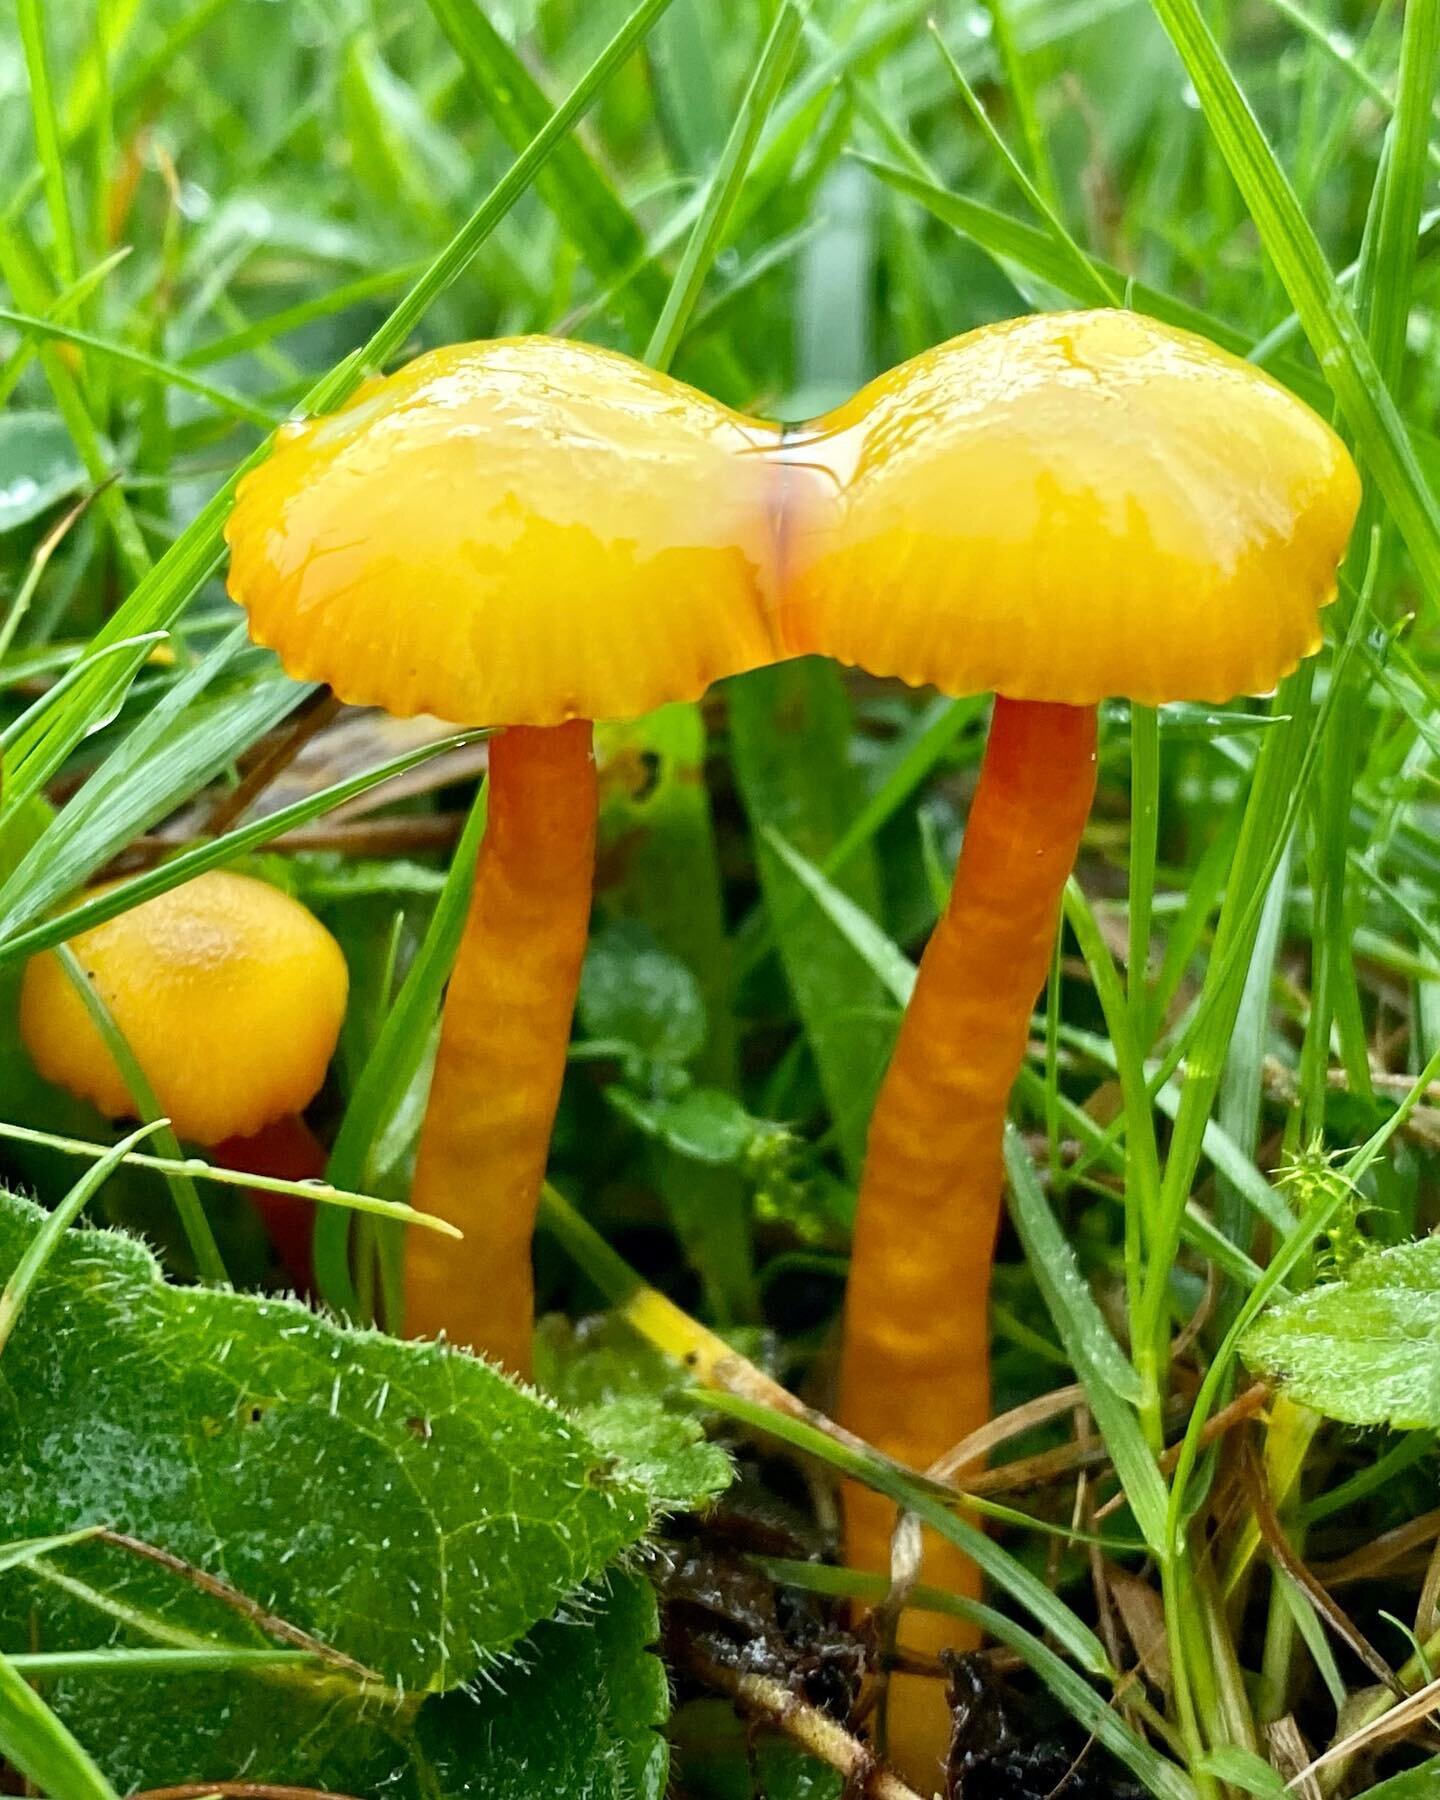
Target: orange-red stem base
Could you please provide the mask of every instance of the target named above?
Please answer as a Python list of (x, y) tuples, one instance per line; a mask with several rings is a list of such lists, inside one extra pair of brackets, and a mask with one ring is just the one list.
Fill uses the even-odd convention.
[[(327, 1151), (302, 1117), (296, 1114), (284, 1116), (252, 1136), (227, 1138), (208, 1153), (217, 1166), (290, 1181), (323, 1179), (326, 1169)], [(277, 1256), (297, 1294), (308, 1297), (313, 1291), (313, 1236), (316, 1206), (299, 1198), (258, 1189), (249, 1192)]]

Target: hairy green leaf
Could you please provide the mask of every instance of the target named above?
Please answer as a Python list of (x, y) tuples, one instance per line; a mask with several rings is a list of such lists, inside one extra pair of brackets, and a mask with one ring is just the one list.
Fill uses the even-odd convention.
[[(648, 1531), (654, 1509), (639, 1479), (554, 1407), (462, 1352), (341, 1329), (289, 1301), (167, 1287), (144, 1247), (113, 1232), (70, 1232), (32, 1289), (0, 1364), (0, 1533), (20, 1538), (102, 1524), (118, 1528), (226, 1581), (276, 1615), (340, 1650), (406, 1693), (441, 1690), (474, 1680)], [(31, 1608), (37, 1608), (46, 1647), (104, 1644), (119, 1626), (146, 1642), (264, 1644), (266, 1636), (167, 1570), (105, 1543), (84, 1543), (10, 1578), (0, 1619), (1, 1643), (29, 1649)], [(14, 1269), (46, 1216), (26, 1201), (0, 1197), (0, 1273)]]
[(1399, 1429), (1440, 1426), (1440, 1238), (1434, 1237), (1366, 1254), (1341, 1277), (1276, 1304), (1258, 1320), (1242, 1341), (1241, 1352), (1250, 1367), (1285, 1388), (1291, 1397), (1335, 1419), (1354, 1425), (1387, 1425)]

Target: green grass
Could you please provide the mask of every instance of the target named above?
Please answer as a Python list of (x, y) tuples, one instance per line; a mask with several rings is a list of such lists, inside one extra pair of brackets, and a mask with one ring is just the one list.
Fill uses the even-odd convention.
[[(1110, 1458), (1097, 1492), (1129, 1502), (1101, 1531), (1148, 1551), (1106, 1553), (1146, 1580), (1170, 1627), (1170, 1691), (1111, 1690), (1135, 1656), (1097, 1600), (1076, 1488), (1042, 1488), (983, 1542), (924, 1487), (794, 1421), (761, 1426), (838, 1472), (863, 1475), (973, 1543), (992, 1577), (985, 1621), (1026, 1672), (1160, 1800), (1230, 1800), (1289, 1713), (1317, 1752), (1340, 1730), (1335, 1693), (1371, 1679), (1261, 1559), (1228, 1605), (1215, 1586), (1246, 1510), (1238, 1442), (1264, 1456), (1266, 1425), (1239, 1425), (1218, 1454), (1199, 1435), (1242, 1385), (1237, 1333), (1270, 1290), (1311, 1277), (1350, 1189), (1313, 1152), (1361, 1184), (1368, 1236), (1396, 1242), (1440, 1224), (1440, 1111), (1410, 1087), (1440, 1050), (1440, 642), (1440, 263), (1436, 254), (1440, 0), (991, 0), (928, 20), (922, 0), (651, 0), (476, 7), (471, 1), (17, 0), (0, 14), (0, 497), (31, 476), (12, 420), (39, 414), (55, 428), (60, 496), (0, 536), (0, 1124), (0, 1176), (56, 1204), (91, 1193), (57, 1146), (120, 1136), (37, 1081), (17, 1043), (13, 1010), (22, 960), (62, 938), (53, 913), (162, 826), (167, 845), (73, 921), (92, 923), (204, 869), (239, 862), (313, 900), (346, 948), (355, 996), (331, 1083), (316, 1111), (337, 1187), (403, 1201), (438, 1009), (485, 814), (469, 737), (415, 745), (372, 732), (358, 761), (323, 754), (274, 804), (207, 836), (204, 816), (307, 694), (238, 636), (222, 591), (222, 528), (237, 479), (285, 416), (328, 408), (420, 347), (468, 337), (555, 330), (618, 346), (761, 415), (810, 415), (932, 341), (1029, 309), (1125, 302), (1253, 357), (1338, 424), (1362, 465), (1367, 495), (1323, 653), (1266, 701), (1104, 714), (1099, 797), (1067, 905), (1068, 932), (1017, 1094), (995, 1319), (997, 1409), (1076, 1379)], [(686, 1306), (769, 1329), (786, 1380), (824, 1379), (867, 1111), (962, 829), (985, 711), (806, 665), (738, 683), (643, 740), (698, 896), (628, 849), (618, 810), (602, 853), (596, 925), (635, 922), (684, 962), (709, 1011), (709, 1045), (687, 1072), (578, 1037), (551, 1172), (592, 1228)], [(1294, 1548), (1321, 1570), (1434, 1508), (1434, 1441), (1357, 1436), (1319, 1422), (1279, 1516)], [(185, 1268), (176, 1205), (208, 1274), (265, 1279), (239, 1207), (205, 1213), (176, 1145), (109, 1165), (98, 1206), (157, 1235)], [(317, 1207), (317, 1270), (329, 1302), (362, 1316), (396, 1297), (400, 1234), (383, 1218)], [(1438, 1654), (1426, 1544), (1336, 1597), (1407, 1681), (1424, 1671), (1392, 1617)], [(660, 1075), (721, 1093), (748, 1146), (725, 1167), (688, 1160), (648, 1128)], [(43, 1782), (71, 1751), (8, 1663), (0, 1750)], [(576, 1236), (539, 1244), (541, 1302), (580, 1313), (599, 1292)], [(749, 1792), (735, 1748), (680, 1770), (687, 1794)], [(1341, 1771), (1333, 1791), (1354, 1792), (1420, 1756), (1403, 1746)], [(362, 833), (305, 848), (335, 814)], [(1024, 1446), (1059, 1450), (1071, 1427), (1051, 1423)], [(835, 1592), (866, 1593), (864, 1577), (815, 1571)], [(1305, 1192), (1275, 1179), (1297, 1157), (1313, 1172)], [(73, 1792), (107, 1791), (74, 1762)]]

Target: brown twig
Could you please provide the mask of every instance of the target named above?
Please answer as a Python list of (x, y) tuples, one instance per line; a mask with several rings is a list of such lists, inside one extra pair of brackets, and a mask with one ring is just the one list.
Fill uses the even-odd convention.
[(383, 1677), (355, 1660), (275, 1614), (227, 1582), (199, 1568), (167, 1550), (121, 1532), (104, 1527), (93, 1534), (96, 1541), (107, 1543), (164, 1568), (238, 1613), (265, 1634), (304, 1651), (362, 1681), (382, 1687), (387, 1686)]
[(1386, 1687), (1402, 1700), (1407, 1692), (1390, 1666), (1359, 1629), (1291, 1545), (1276, 1512), (1265, 1474), (1252, 1450), (1247, 1445), (1241, 1466), (1256, 1523), (1271, 1557), (1302, 1590), (1330, 1628)]

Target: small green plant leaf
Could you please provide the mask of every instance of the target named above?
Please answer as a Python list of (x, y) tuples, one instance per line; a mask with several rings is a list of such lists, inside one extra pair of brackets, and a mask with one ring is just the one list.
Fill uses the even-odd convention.
[(1253, 1370), (1286, 1389), (1290, 1397), (1339, 1421), (1354, 1425), (1386, 1425), (1399, 1429), (1440, 1427), (1440, 1236), (1365, 1254), (1339, 1278), (1277, 1303), (1258, 1320), (1241, 1343), (1242, 1356)]
[[(31, 1290), (0, 1363), (0, 1533), (19, 1538), (108, 1524), (224, 1580), (281, 1619), (332, 1646), (410, 1695), (451, 1688), (487, 1672), (533, 1625), (582, 1593), (612, 1559), (647, 1533), (655, 1510), (638, 1476), (556, 1408), (465, 1353), (338, 1328), (293, 1302), (169, 1287), (142, 1245), (110, 1231), (72, 1231), (56, 1249)], [(104, 1542), (85, 1542), (19, 1570), (0, 1592), (0, 1646), (31, 1649), (30, 1620), (40, 1618), (44, 1647), (87, 1648), (111, 1641), (118, 1620), (143, 1643), (264, 1645), (266, 1634), (171, 1571)], [(27, 1201), (0, 1196), (0, 1274), (16, 1268), (47, 1216)]]
[(1434, 1757), (1417, 1767), (1407, 1770), (1365, 1790), (1357, 1800), (1435, 1800), (1440, 1794), (1440, 1757)]
[(733, 1471), (726, 1451), (706, 1439), (691, 1405), (675, 1405), (676, 1397), (690, 1384), (678, 1365), (661, 1355), (613, 1315), (602, 1315), (574, 1326), (557, 1314), (541, 1322), (536, 1344), (536, 1376), (541, 1386), (573, 1415), (597, 1447), (614, 1455), (623, 1466), (636, 1472), (666, 1511), (702, 1511), (729, 1486)]
[(606, 1091), (613, 1104), (645, 1132), (689, 1160), (720, 1166), (738, 1164), (757, 1139), (776, 1129), (752, 1117), (734, 1096), (713, 1088), (693, 1087), (676, 1096), (644, 1097), (619, 1086)]
[(682, 1064), (694, 1057), (704, 1043), (707, 1011), (697, 980), (686, 965), (660, 945), (648, 928), (631, 921), (615, 921), (598, 933), (589, 947), (581, 980), (577, 1008), (583, 1028), (594, 1038), (621, 1043), (661, 1063)]

